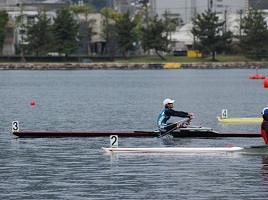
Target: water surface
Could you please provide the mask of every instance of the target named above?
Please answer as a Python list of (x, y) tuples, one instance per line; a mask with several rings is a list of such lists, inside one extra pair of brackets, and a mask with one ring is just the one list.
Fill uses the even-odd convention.
[[(260, 113), (267, 104), (267, 90), (262, 87), (263, 80), (249, 80), (248, 76), (256, 71), (246, 69), (216, 70), (184, 70), (128, 70), (48, 71), (0, 71), (0, 92), (1, 96), (0, 119), (0, 143), (1, 147), (0, 156), (1, 160), (0, 167), (0, 199), (7, 199), (267, 199), (268, 194), (267, 157), (259, 156), (247, 156), (230, 153), (224, 154), (157, 154), (109, 155), (101, 151), (101, 147), (109, 147), (109, 138), (104, 137), (96, 138), (51, 138), (17, 139), (10, 133), (12, 120), (20, 121), (20, 130), (93, 131), (105, 130), (111, 131), (152, 130), (156, 128), (156, 119), (158, 114), (163, 108), (162, 101), (166, 98), (175, 99), (174, 109), (194, 112), (195, 116), (192, 124), (210, 127), (219, 132), (259, 132), (260, 124), (219, 124), (216, 117), (221, 115), (221, 109), (228, 109), (229, 117), (260, 117)], [(119, 147), (149, 147), (182, 146), (196, 147), (205, 146), (209, 147), (233, 145), (238, 146), (246, 146), (263, 144), (262, 138), (253, 138), (187, 139), (160, 140), (155, 138), (119, 138)], [(29, 106), (32, 100), (36, 102), (36, 106)], [(268, 74), (268, 70), (263, 70), (258, 73)]]

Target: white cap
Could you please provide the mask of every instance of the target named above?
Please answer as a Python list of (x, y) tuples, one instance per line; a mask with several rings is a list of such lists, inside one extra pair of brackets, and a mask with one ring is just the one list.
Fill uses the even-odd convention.
[(175, 100), (167, 99), (166, 98), (163, 102), (163, 104), (164, 106), (169, 103), (174, 103)]
[(268, 107), (267, 107), (265, 108), (264, 108), (261, 114), (268, 114)]

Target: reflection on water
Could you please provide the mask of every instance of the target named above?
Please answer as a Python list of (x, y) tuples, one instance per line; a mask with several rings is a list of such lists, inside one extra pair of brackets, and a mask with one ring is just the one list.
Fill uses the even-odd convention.
[(263, 184), (268, 184), (268, 156), (263, 156), (262, 159), (262, 165), (263, 163), (261, 170), (261, 172), (260, 173), (262, 178)]
[(187, 138), (182, 138), (184, 139), (178, 138), (157, 138), (157, 140), (159, 144), (160, 147), (172, 147), (185, 146), (189, 146), (189, 144), (190, 144), (192, 140)]

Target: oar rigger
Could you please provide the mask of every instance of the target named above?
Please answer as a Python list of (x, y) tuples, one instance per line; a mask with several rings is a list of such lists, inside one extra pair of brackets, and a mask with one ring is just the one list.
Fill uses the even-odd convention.
[(181, 121), (177, 122), (171, 125), (177, 124), (177, 126), (173, 128), (172, 129), (165, 132), (163, 132), (159, 131), (159, 135), (158, 138), (162, 138), (168, 136), (170, 137), (168, 138), (172, 137), (172, 134), (171, 133), (176, 130), (184, 127), (185, 129), (185, 124), (189, 125), (191, 120), (191, 118), (186, 118), (188, 119), (185, 119)]

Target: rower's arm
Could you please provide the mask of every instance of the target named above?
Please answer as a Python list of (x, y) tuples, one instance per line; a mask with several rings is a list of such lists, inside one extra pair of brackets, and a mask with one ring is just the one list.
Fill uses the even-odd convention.
[(190, 118), (189, 114), (186, 112), (180, 111), (176, 111), (172, 109), (169, 109), (165, 111), (165, 114), (168, 116), (175, 116), (185, 118)]

